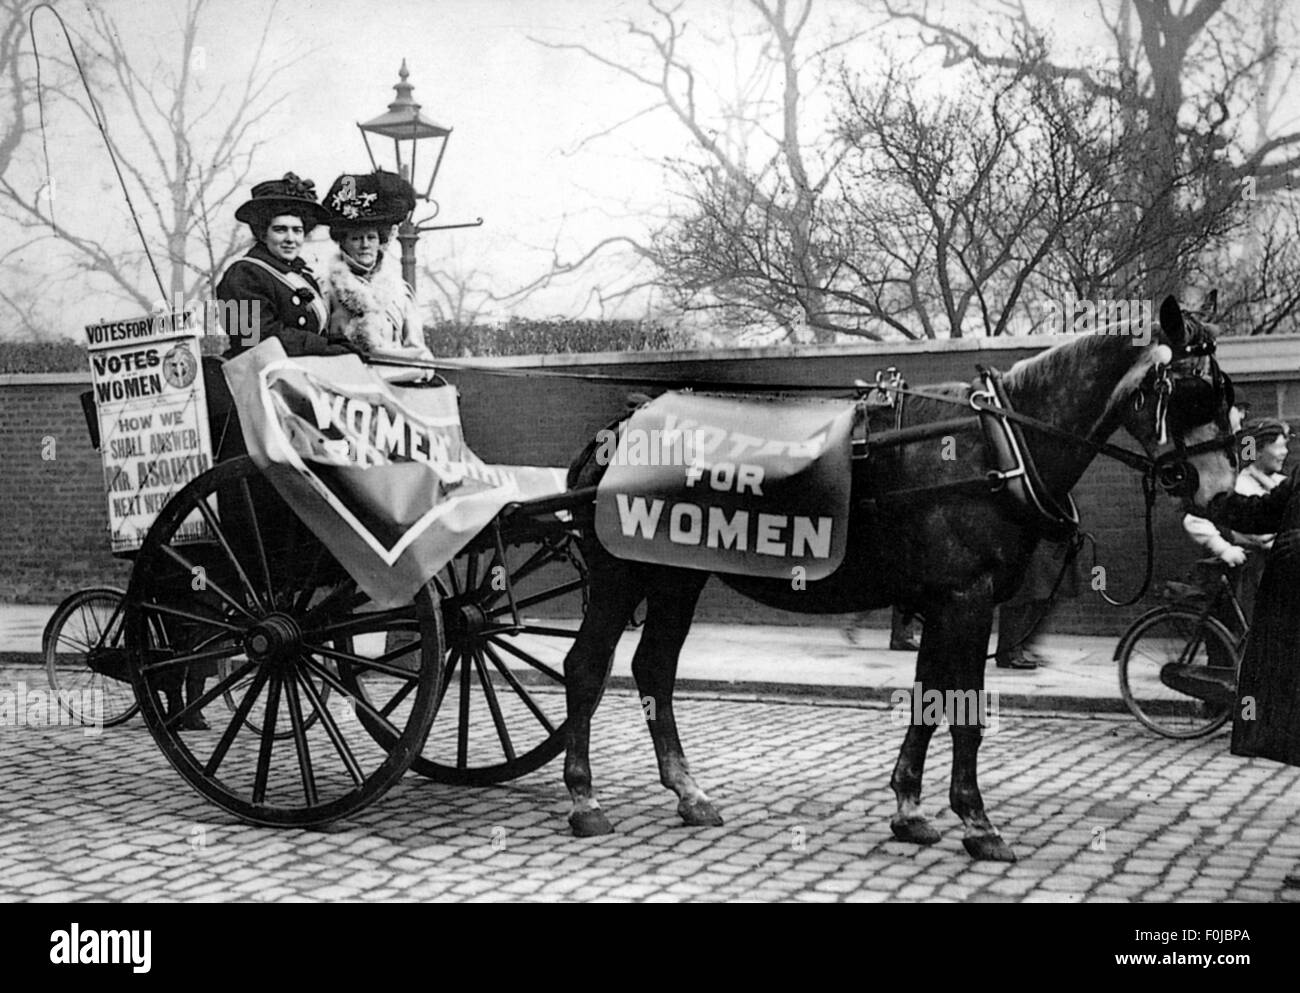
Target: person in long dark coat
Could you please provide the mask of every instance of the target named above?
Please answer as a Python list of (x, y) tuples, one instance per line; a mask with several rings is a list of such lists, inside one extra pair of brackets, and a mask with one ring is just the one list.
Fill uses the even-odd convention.
[[(1231, 747), (1233, 755), (1265, 758), (1300, 767), (1300, 615), (1295, 598), (1300, 587), (1300, 466), (1289, 477), (1264, 496), (1222, 494), (1214, 499), (1204, 515), (1217, 524), (1245, 533), (1277, 533), (1268, 553), (1257, 593), (1252, 623), (1239, 671)], [(1283, 881), (1288, 888), (1300, 888), (1300, 871), (1293, 871)]]
[(1223, 493), (1213, 500), (1205, 516), (1216, 523), (1244, 533), (1276, 533), (1272, 549), (1267, 556), (1257, 595), (1253, 620), (1240, 668), (1232, 741), (1232, 754), (1268, 758), (1300, 767), (1300, 616), (1295, 597), (1300, 587), (1300, 490), (1296, 489), (1300, 467), (1270, 493), (1258, 497)]

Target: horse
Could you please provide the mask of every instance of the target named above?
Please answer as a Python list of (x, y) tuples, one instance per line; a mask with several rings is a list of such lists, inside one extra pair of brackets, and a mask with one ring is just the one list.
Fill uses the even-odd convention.
[[(913, 692), (977, 693), (962, 698), (983, 700), (984, 670), (994, 608), (1017, 590), (1042, 529), (1009, 511), (1002, 493), (943, 484), (986, 474), (984, 444), (952, 445), (952, 437), (910, 443), (853, 464), (847, 552), (839, 570), (796, 591), (789, 582), (719, 575), (723, 582), (762, 604), (805, 613), (840, 613), (895, 605), (925, 618)], [(1116, 325), (1069, 341), (1014, 365), (1001, 380), (1007, 406), (1021, 418), (1024, 446), (1041, 482), (1044, 502), (1059, 508), (1105, 441), (1121, 426), (1143, 447), (1147, 469), (1159, 465), (1182, 484), (1184, 503), (1203, 508), (1214, 495), (1231, 489), (1236, 473), (1225, 393), (1232, 388), (1214, 362), (1210, 315), (1185, 314), (1172, 296), (1159, 309), (1159, 333)], [(632, 669), (640, 697), (655, 704), (649, 727), (663, 785), (678, 796), (678, 814), (687, 826), (720, 826), (720, 812), (692, 776), (678, 736), (672, 700), (677, 664), (708, 572), (617, 559), (600, 544), (589, 516), (575, 519), (589, 573), (589, 603), (578, 634), (565, 660), (567, 720), (564, 780), (572, 801), (569, 825), (580, 838), (612, 832), (593, 787), (589, 758), (590, 727), (618, 641), (642, 601), (647, 606)], [(953, 744), (950, 804), (964, 826), (964, 847), (975, 859), (1014, 861), (1016, 857), (986, 813), (976, 777), (982, 726), (978, 721), (949, 723)], [(921, 809), (922, 775), (929, 742), (937, 722), (913, 709), (890, 782), (897, 804), (890, 830), (900, 840), (926, 846), (941, 838)], [(979, 385), (951, 383), (929, 389), (903, 406), (902, 429), (952, 420)], [(591, 443), (569, 468), (569, 488), (593, 487), (606, 471)], [(1214, 393), (1207, 404), (1181, 401), (1191, 385)], [(887, 500), (890, 490), (907, 492), (906, 500)], [(1195, 364), (1196, 374), (1178, 371)]]

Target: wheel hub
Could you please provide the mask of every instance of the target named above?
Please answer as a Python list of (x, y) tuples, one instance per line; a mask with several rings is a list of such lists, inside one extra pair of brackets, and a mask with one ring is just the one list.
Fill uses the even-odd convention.
[(297, 622), (290, 616), (277, 612), (262, 620), (245, 634), (243, 642), (248, 657), (255, 662), (262, 664), (280, 661), (297, 655), (301, 646), (302, 634)]

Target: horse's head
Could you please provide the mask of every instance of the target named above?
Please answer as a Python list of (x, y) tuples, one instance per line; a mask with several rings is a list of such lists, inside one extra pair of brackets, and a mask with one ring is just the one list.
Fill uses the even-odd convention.
[(1159, 311), (1160, 333), (1150, 346), (1144, 377), (1134, 394), (1124, 425), (1157, 462), (1156, 477), (1162, 489), (1181, 499), (1186, 507), (1204, 508), (1215, 495), (1233, 490), (1237, 468), (1237, 431), (1241, 428), (1231, 380), (1219, 367), (1215, 357), (1214, 293), (1199, 313), (1184, 312), (1174, 297), (1167, 297)]

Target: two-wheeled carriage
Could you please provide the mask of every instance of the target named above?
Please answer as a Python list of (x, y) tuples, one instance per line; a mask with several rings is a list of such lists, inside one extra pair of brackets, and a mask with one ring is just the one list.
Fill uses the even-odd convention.
[(438, 782), (475, 785), (503, 782), (535, 770), (562, 750), (565, 713), (563, 662), (585, 610), (586, 571), (574, 538), (571, 512), (583, 495), (569, 494), (507, 503), (402, 605), (380, 604), (361, 587), (246, 453), (218, 461), (172, 494), (151, 521), (137, 550), (126, 595), (105, 603), (104, 645), (77, 656), (98, 677), (108, 654), (117, 666), (109, 676), (129, 678), (145, 724), (170, 762), (197, 791), (230, 813), (257, 825), (321, 825), (357, 812), (382, 794), (410, 768)]

